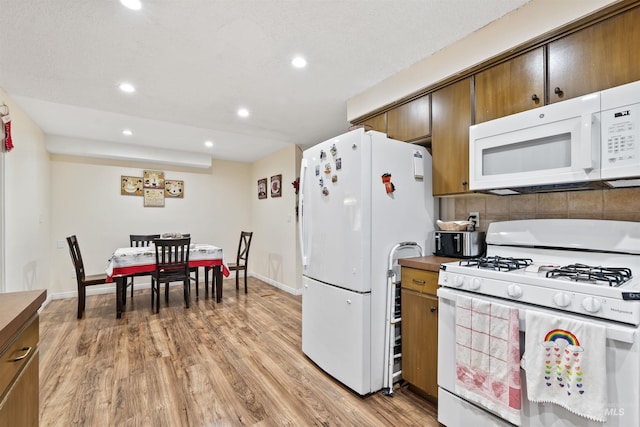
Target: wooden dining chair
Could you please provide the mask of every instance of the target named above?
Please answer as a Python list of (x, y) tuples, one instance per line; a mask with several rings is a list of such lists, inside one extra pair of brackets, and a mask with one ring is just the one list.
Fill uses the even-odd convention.
[[(146, 235), (138, 235), (130, 234), (130, 247), (149, 247), (153, 240), (160, 237), (160, 234)], [(132, 276), (130, 282), (126, 286), (131, 286), (131, 296), (133, 299), (134, 289), (134, 276)]]
[[(195, 285), (196, 293), (196, 297), (200, 296), (199, 295), (199, 289), (198, 284), (199, 286), (199, 267), (190, 267), (189, 270), (190, 273), (194, 273), (194, 276), (191, 276), (191, 280), (194, 281)], [(190, 233), (182, 233), (181, 236), (182, 238), (191, 237)]]
[(66, 238), (76, 273), (78, 292), (78, 307), (77, 318), (81, 319), (85, 309), (86, 295), (86, 286), (98, 285), (99, 284), (106, 284), (107, 274), (99, 274), (87, 276), (85, 270), (77, 238), (74, 234)]
[(156, 268), (151, 275), (152, 279), (151, 281), (152, 309), (153, 311), (155, 299), (156, 314), (159, 312), (160, 296), (160, 284), (165, 282), (165, 299), (168, 303), (169, 287), (169, 282), (183, 281), (185, 305), (189, 309), (190, 295), (190, 280), (191, 280), (188, 263), (189, 261), (189, 249), (191, 238), (154, 239), (156, 258)]
[(239, 272), (244, 270), (244, 285), (245, 293), (247, 293), (247, 268), (250, 248), (253, 232), (242, 231), (240, 237), (237, 254), (236, 261), (235, 263), (229, 263), (228, 268), (231, 271), (235, 271), (236, 277), (235, 276), (236, 289), (239, 289)]

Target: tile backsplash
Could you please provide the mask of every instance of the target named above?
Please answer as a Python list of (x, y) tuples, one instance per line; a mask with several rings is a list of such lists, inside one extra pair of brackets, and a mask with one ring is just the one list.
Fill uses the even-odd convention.
[(594, 190), (503, 196), (478, 194), (440, 199), (441, 216), (443, 220), (466, 220), (470, 212), (480, 212), (480, 230), (486, 231), (488, 224), (495, 221), (540, 218), (568, 218), (640, 221), (640, 188)]

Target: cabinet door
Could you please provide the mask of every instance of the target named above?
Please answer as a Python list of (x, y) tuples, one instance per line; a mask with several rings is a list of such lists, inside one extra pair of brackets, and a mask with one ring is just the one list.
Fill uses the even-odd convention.
[(471, 123), (471, 79), (467, 78), (432, 93), (432, 124), (433, 196), (464, 193), (468, 192), (469, 162), (469, 127)]
[(550, 43), (548, 47), (549, 103), (561, 101), (634, 81), (640, 80), (640, 56), (637, 51), (640, 44), (640, 6), (629, 11), (611, 18)]
[(497, 65), (477, 74), (475, 78), (475, 89), (476, 123), (483, 122), (534, 108), (544, 105), (544, 56), (543, 47), (534, 50)]
[(387, 112), (387, 133), (389, 138), (409, 142), (425, 138), (429, 136), (431, 132), (430, 125), (430, 95), (426, 95), (412, 101), (397, 107)]
[(38, 426), (39, 422), (39, 354), (36, 352), (26, 364), (8, 393), (5, 397), (4, 401), (0, 402), (0, 427), (10, 427), (19, 426), (23, 427)]
[(401, 313), (402, 321), (401, 325), (402, 347), (402, 378), (436, 400), (438, 393), (437, 379), (438, 311), (438, 301), (436, 297), (425, 294), (421, 294), (411, 290), (401, 289)]
[(385, 133), (387, 133), (387, 116), (385, 112), (381, 114), (377, 115), (370, 118), (361, 123), (365, 128), (365, 130), (373, 130)]

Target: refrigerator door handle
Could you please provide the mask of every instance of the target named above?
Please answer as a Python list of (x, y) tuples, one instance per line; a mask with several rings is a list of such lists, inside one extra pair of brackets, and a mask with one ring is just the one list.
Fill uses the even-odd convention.
[(299, 233), (300, 247), (302, 264), (303, 270), (307, 264), (307, 259), (305, 255), (304, 240), (304, 207), (303, 209), (304, 201), (304, 188), (305, 178), (306, 172), (308, 165), (307, 159), (303, 158), (301, 162), (300, 178), (299, 193), (299, 204), (298, 208), (299, 212)]

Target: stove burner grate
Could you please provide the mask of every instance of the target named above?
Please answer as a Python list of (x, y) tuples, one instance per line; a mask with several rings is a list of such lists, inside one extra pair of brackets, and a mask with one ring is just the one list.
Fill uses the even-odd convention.
[(533, 263), (532, 259), (524, 258), (516, 258), (508, 257), (493, 256), (489, 257), (481, 257), (458, 261), (460, 266), (481, 268), (482, 269), (488, 269), (500, 271), (510, 271), (524, 268)]
[(562, 267), (547, 272), (547, 277), (564, 279), (579, 282), (598, 284), (607, 284), (612, 287), (618, 287), (633, 277), (630, 268), (591, 266), (580, 264), (573, 264), (571, 265)]

